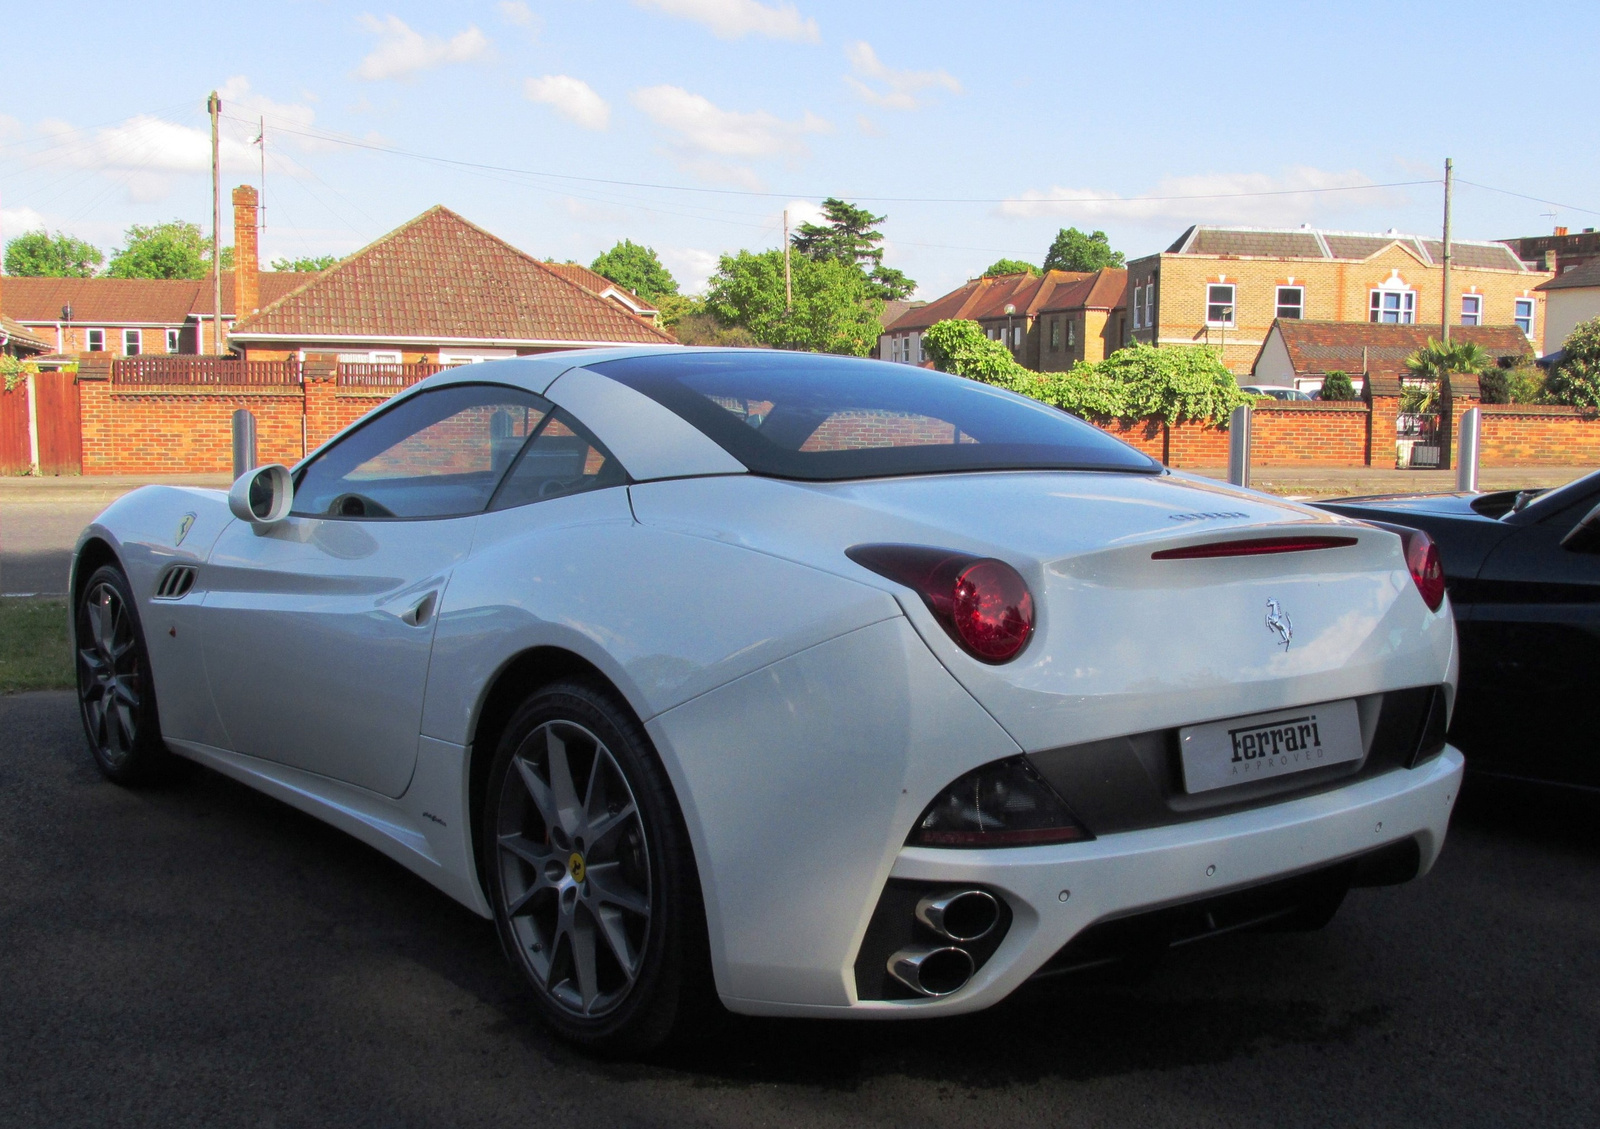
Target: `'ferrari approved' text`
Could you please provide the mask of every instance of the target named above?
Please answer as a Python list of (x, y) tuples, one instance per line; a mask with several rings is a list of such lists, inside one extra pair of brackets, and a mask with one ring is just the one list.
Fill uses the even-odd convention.
[(1358, 712), (1353, 701), (1319, 704), (1314, 709), (1289, 710), (1180, 729), (1180, 742), (1186, 789), (1193, 793), (1360, 759), (1363, 753)]

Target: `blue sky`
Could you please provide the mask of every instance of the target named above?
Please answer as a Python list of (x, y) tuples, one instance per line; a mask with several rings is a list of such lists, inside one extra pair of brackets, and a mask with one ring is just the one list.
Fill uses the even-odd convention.
[(888, 259), (936, 296), (1003, 255), (1039, 261), (1058, 226), (1102, 227), (1130, 257), (1164, 248), (1192, 221), (1437, 232), (1441, 190), (1435, 181), (1448, 154), (1463, 182), (1457, 193), (1456, 235), (1482, 239), (1600, 225), (1600, 161), (1593, 76), (1570, 46), (1597, 40), (1600, 4), (1226, 2), (1222, 4), (844, 3), (833, 0), (487, 0), (449, 5), (288, 0), (268, 5), (5, 3), (0, 16), (13, 61), (24, 44), (40, 58), (0, 87), (0, 239), (43, 224), (114, 248), (127, 225), (181, 217), (210, 225), (206, 92), (223, 91), (225, 187), (261, 179), (255, 121), (267, 119), (265, 256), (346, 253), (440, 202), (534, 254), (587, 261), (623, 236), (654, 246), (682, 281), (697, 286), (722, 252), (779, 245), (782, 209), (802, 219), (829, 193), (887, 212)]

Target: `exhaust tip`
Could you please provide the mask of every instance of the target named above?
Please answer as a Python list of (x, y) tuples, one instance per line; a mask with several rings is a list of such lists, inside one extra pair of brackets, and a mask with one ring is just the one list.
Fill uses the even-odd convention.
[(962, 949), (952, 947), (903, 949), (893, 954), (887, 962), (888, 971), (897, 980), (923, 997), (938, 997), (947, 996), (957, 991), (969, 981), (975, 970), (973, 958)]
[(1000, 918), (1000, 907), (994, 896), (986, 891), (977, 889), (948, 890), (924, 896), (916, 906), (915, 915), (921, 923), (940, 936), (951, 941), (966, 943), (976, 941), (988, 935), (996, 926)]

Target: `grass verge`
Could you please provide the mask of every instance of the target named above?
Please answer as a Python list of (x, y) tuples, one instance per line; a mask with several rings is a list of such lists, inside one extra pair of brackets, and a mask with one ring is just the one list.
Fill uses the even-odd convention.
[(74, 671), (68, 637), (68, 615), (65, 603), (58, 600), (0, 599), (0, 693), (46, 689), (71, 689), (74, 684)]

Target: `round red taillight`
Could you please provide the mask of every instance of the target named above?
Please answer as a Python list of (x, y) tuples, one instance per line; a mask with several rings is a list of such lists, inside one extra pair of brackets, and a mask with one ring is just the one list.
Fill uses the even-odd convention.
[(1001, 561), (989, 559), (973, 563), (958, 573), (952, 595), (951, 615), (958, 637), (975, 656), (989, 662), (1003, 662), (1015, 657), (1025, 646), (1033, 630), (1033, 601), (1025, 581), (1017, 571)]
[(1437, 611), (1443, 602), (1445, 591), (1445, 578), (1438, 549), (1425, 532), (1414, 531), (1410, 537), (1405, 538), (1405, 546), (1408, 568), (1419, 592), (1430, 610)]

